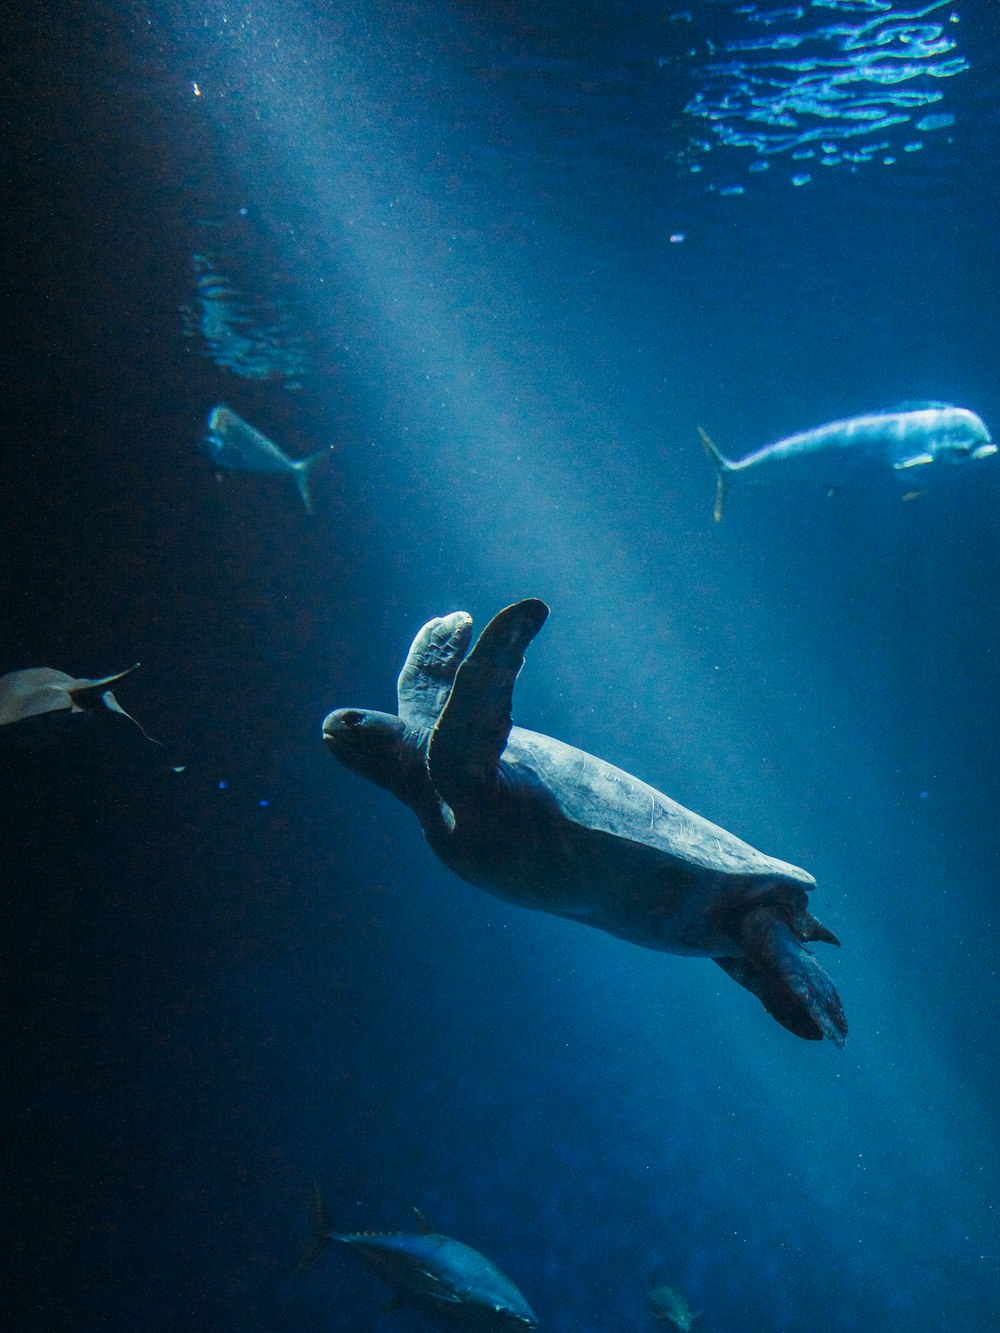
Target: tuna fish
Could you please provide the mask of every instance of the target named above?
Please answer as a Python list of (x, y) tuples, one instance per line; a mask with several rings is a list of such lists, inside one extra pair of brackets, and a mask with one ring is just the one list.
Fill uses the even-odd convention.
[(835, 421), (776, 441), (737, 460), (727, 459), (700, 426), (701, 441), (718, 474), (714, 518), (720, 520), (729, 478), (736, 472), (751, 471), (754, 477), (813, 480), (829, 484), (858, 464), (890, 465), (897, 473), (937, 462), (978, 461), (998, 452), (982, 419), (970, 410), (943, 403), (929, 402), (904, 405), (896, 409)]
[(322, 1195), (316, 1189), (316, 1238), (299, 1267), (305, 1265), (334, 1240), (355, 1249), (395, 1294), (386, 1310), (415, 1306), (442, 1328), (464, 1330), (478, 1330), (482, 1333), (504, 1333), (535, 1328), (538, 1320), (517, 1286), (483, 1255), (455, 1239), (433, 1232), (420, 1212), (415, 1209), (419, 1229), (416, 1233), (336, 1232), (330, 1228)]

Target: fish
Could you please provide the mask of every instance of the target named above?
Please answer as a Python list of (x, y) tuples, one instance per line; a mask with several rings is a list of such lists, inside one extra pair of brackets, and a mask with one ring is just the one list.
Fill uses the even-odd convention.
[(667, 1327), (677, 1330), (681, 1333), (688, 1333), (694, 1319), (698, 1317), (698, 1312), (692, 1311), (681, 1293), (666, 1285), (659, 1285), (650, 1291), (647, 1299), (649, 1311), (655, 1320)]
[(415, 1232), (366, 1232), (342, 1233), (331, 1230), (320, 1188), (315, 1187), (316, 1239), (298, 1266), (304, 1267), (332, 1242), (344, 1243), (359, 1253), (395, 1294), (384, 1312), (414, 1306), (444, 1328), (500, 1333), (537, 1328), (537, 1318), (521, 1292), (490, 1260), (464, 1243), (433, 1231), (418, 1209), (414, 1209), (419, 1229)]
[(979, 461), (998, 452), (983, 420), (971, 410), (940, 402), (906, 403), (895, 409), (838, 420), (780, 439), (736, 460), (726, 458), (702, 426), (697, 427), (706, 452), (718, 475), (713, 518), (719, 522), (730, 477), (735, 473), (752, 470), (755, 477), (769, 476), (830, 481), (831, 467), (843, 472), (856, 464), (888, 465), (899, 473), (938, 462)]
[(122, 671), (102, 678), (75, 678), (61, 671), (49, 668), (31, 668), (10, 672), (0, 677), (0, 726), (5, 726), (44, 714), (68, 711), (75, 713), (88, 712), (103, 708), (122, 715), (138, 725), (119, 703), (109, 687), (137, 669), (138, 663)]
[(313, 512), (311, 485), (317, 469), (331, 456), (332, 445), (300, 459), (292, 459), (275, 443), (223, 404), (212, 409), (208, 417), (205, 443), (208, 455), (218, 467), (233, 471), (255, 473), (291, 473), (308, 514)]

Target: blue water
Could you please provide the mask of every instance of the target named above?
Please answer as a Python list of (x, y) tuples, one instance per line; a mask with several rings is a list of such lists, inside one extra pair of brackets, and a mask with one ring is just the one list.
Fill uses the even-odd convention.
[[(418, 1330), (416, 1313), (379, 1314), (388, 1292), (348, 1251), (331, 1250), (299, 1274), (316, 1178), (338, 1229), (410, 1229), (413, 1207), (509, 1273), (552, 1333), (626, 1333), (654, 1327), (645, 1296), (660, 1281), (683, 1291), (703, 1332), (985, 1333), (998, 1325), (996, 845), (1000, 559), (997, 460), (956, 469), (904, 503), (895, 477), (827, 489), (734, 481), (719, 525), (699, 423), (731, 457), (820, 422), (923, 398), (962, 404), (1000, 432), (996, 18), (989, 3), (613, 4), (174, 3), (63, 6), (14, 21), (6, 46), (10, 190), (3, 671), (38, 664), (95, 676), (143, 662), (118, 695), (165, 750), (7, 767), (3, 948), (8, 1303), (20, 1329)], [(429, 616), (467, 608), (480, 628), (501, 606), (532, 595), (553, 607), (516, 688), (514, 720), (602, 756), (819, 881), (812, 907), (844, 947), (816, 946), (842, 994), (851, 1029), (845, 1050), (795, 1040), (710, 962), (659, 954), (486, 897), (439, 866), (409, 811), (333, 762), (320, 741), (321, 718), (335, 705), (393, 709), (395, 679), (413, 634)], [(914, 67), (874, 92), (848, 68), (846, 109), (898, 118), (820, 160), (809, 132), (832, 104), (784, 70), (801, 143), (740, 137), (776, 111), (751, 99), (777, 33), (814, 61), (868, 54)], [(201, 444), (207, 412), (223, 401), (295, 457), (334, 445), (310, 519), (288, 478), (214, 473)]]

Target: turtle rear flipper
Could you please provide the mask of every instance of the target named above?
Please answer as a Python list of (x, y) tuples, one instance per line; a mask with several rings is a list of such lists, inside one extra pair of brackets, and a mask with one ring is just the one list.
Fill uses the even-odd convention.
[(743, 957), (714, 959), (731, 977), (759, 998), (767, 1011), (780, 1023), (797, 1036), (811, 1040), (822, 1040), (825, 1036), (840, 1048), (844, 1043), (848, 1027), (842, 1005), (833, 980), (801, 942), (781, 914), (766, 908), (760, 908), (746, 915), (742, 923), (741, 937), (746, 953)]
[(433, 731), (428, 752), (428, 771), (435, 789), (449, 805), (461, 804), (463, 796), (478, 790), (495, 769), (506, 746), (512, 723), (510, 714), (514, 684), (524, 662), (524, 652), (548, 617), (548, 607), (538, 599), (528, 599), (501, 610), (487, 625), (471, 652), (459, 666), (449, 697)]
[(427, 729), (433, 728), (446, 702), (459, 666), (468, 648), (472, 632), (472, 618), (465, 612), (454, 612), (446, 616), (433, 618), (424, 625), (414, 639), (397, 682), (398, 714), (403, 720)]

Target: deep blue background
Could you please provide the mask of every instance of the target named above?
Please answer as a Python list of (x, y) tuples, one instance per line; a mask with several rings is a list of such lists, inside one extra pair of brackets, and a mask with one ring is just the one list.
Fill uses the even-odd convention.
[[(718, 527), (696, 423), (734, 453), (835, 416), (920, 397), (962, 402), (1000, 430), (996, 23), (987, 5), (956, 4), (969, 71), (946, 87), (957, 130), (893, 169), (830, 173), (803, 191), (761, 182), (739, 199), (696, 190), (675, 162), (686, 75), (656, 60), (674, 35), (663, 10), (633, 3), (377, 6), (63, 6), (24, 11), (5, 41), (7, 157), (4, 670), (41, 663), (88, 675), (144, 663), (119, 694), (186, 772), (128, 750), (121, 764), (9, 759), (5, 782), (3, 992), (8, 1303), (21, 1329), (373, 1328), (384, 1289), (339, 1251), (296, 1276), (316, 1176), (341, 1227), (408, 1227), (411, 1204), (504, 1267), (554, 1333), (644, 1329), (654, 1279), (683, 1289), (708, 1333), (763, 1329), (993, 1330), (1000, 1316), (997, 1250), (996, 699), (999, 473), (986, 464), (904, 505), (889, 480), (839, 494), (735, 485)], [(795, 1041), (710, 963), (660, 956), (478, 895), (436, 865), (408, 812), (331, 763), (318, 737), (322, 715), (336, 704), (387, 708), (409, 639), (427, 616), (466, 607), (481, 625), (502, 605), (532, 594), (554, 607), (518, 686), (514, 719), (603, 755), (763, 848), (816, 873), (815, 911), (845, 942), (824, 954), (852, 1023), (846, 1052)], [(205, 218), (216, 221), (242, 273), (283, 290), (315, 352), (312, 375), (296, 393), (219, 371), (181, 331)], [(310, 521), (290, 483), (214, 473), (197, 448), (207, 409), (224, 400), (295, 453), (336, 445)]]

